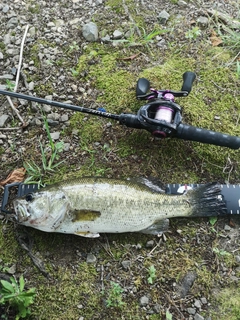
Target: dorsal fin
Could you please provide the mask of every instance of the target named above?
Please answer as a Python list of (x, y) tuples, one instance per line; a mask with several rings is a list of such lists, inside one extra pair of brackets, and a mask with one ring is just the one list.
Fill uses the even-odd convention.
[(166, 186), (163, 184), (164, 183), (157, 178), (153, 177), (147, 177), (149, 178), (143, 177), (139, 177), (137, 178), (133, 178), (127, 179), (134, 183), (137, 183), (142, 185), (148, 188), (151, 192), (160, 193), (165, 193), (166, 191)]

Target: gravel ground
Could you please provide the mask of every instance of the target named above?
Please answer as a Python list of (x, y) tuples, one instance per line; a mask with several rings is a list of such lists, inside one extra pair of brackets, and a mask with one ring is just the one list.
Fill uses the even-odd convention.
[[(28, 25), (28, 31), (24, 45), (23, 58), (17, 92), (67, 103), (93, 108), (106, 107), (95, 100), (103, 93), (91, 86), (91, 82), (80, 80), (74, 75), (79, 58), (83, 53), (87, 45), (92, 41), (109, 45), (109, 51), (117, 44), (111, 40), (126, 40), (134, 20), (130, 8), (131, 2), (122, 0), (120, 14), (117, 10), (118, 6), (110, 6), (106, 0), (37, 1), (2, 1), (0, 5), (0, 89), (9, 89), (15, 85), (20, 49), (25, 29)], [(124, 288), (124, 295), (136, 299), (142, 314), (130, 319), (158, 319), (169, 309), (174, 319), (211, 320), (211, 304), (204, 294), (204, 289), (197, 285), (192, 294), (188, 293), (196, 278), (196, 274), (190, 271), (180, 280), (168, 278), (164, 285), (168, 290), (163, 292), (159, 283), (154, 285), (154, 289), (165, 296), (160, 299), (152, 299), (147, 287), (138, 291), (136, 273), (146, 272), (145, 262), (150, 256), (156, 263), (164, 264), (160, 254), (162, 250), (168, 250), (165, 238), (151, 240), (147, 237), (144, 249), (137, 241), (133, 244), (121, 239), (119, 243), (116, 237), (108, 239), (104, 237), (100, 242), (87, 242), (85, 252), (78, 251), (76, 244), (72, 247), (74, 239), (67, 240), (58, 253), (46, 256), (41, 252), (45, 259), (51, 259), (51, 263), (73, 267), (78, 261), (85, 261), (90, 265), (94, 265), (100, 279), (103, 274), (113, 281), (120, 282)], [(59, 141), (61, 132), (70, 130), (70, 120), (74, 112), (22, 100), (12, 99), (23, 121), (13, 112), (5, 96), (0, 96), (0, 145), (1, 151), (0, 180), (4, 179), (15, 168), (21, 167), (24, 160), (30, 157), (30, 149), (35, 145), (37, 151), (39, 142), (47, 138), (44, 132), (41, 110), (46, 114), (52, 138), (55, 142)], [(152, 50), (160, 50), (159, 64), (163, 58), (165, 50), (172, 39), (178, 37), (180, 43), (186, 41), (184, 35), (191, 26), (197, 23), (205, 30), (212, 21), (211, 10), (216, 10), (237, 19), (239, 10), (239, 2), (226, 0), (216, 1), (193, 1), (135, 0), (134, 5), (134, 13), (143, 19), (151, 31), (154, 25), (160, 22), (163, 29), (174, 25), (174, 30), (168, 35), (157, 36), (149, 45)], [(202, 246), (206, 246), (204, 253), (204, 261), (210, 262), (214, 259), (214, 264), (223, 280), (230, 275), (232, 283), (239, 285), (239, 222), (234, 220), (235, 228), (229, 225), (229, 220), (221, 220), (218, 227), (221, 232), (221, 245), (224, 250), (234, 252), (235, 265), (231, 270), (212, 253), (207, 249), (207, 245), (211, 246), (214, 240), (209, 226), (204, 222), (198, 224), (198, 232), (194, 235), (183, 235), (181, 229), (184, 230), (185, 222), (174, 228), (171, 236), (179, 246), (179, 254), (186, 243)], [(86, 152), (79, 151), (79, 135), (72, 133), (63, 137), (63, 157), (71, 166), (84, 158)], [(151, 62), (151, 55), (145, 52), (138, 60), (133, 59), (131, 65), (125, 66), (136, 74)], [(112, 251), (117, 251), (120, 247), (125, 248), (120, 260), (115, 258), (107, 262), (98, 253), (103, 248), (108, 256), (112, 257)], [(111, 122), (103, 121), (102, 125), (105, 129), (106, 136), (111, 134), (112, 126)], [(91, 319), (97, 319), (101, 316), (106, 319), (112, 319), (111, 314), (103, 311), (101, 315), (97, 314)], [(107, 154), (111, 162), (118, 161), (116, 155)], [(79, 319), (90, 319), (83, 311)], [(192, 47), (193, 56), (197, 53), (198, 47)], [(35, 319), (45, 319), (44, 316), (35, 315)], [(86, 307), (80, 303), (78, 307), (80, 311)], [(136, 28), (135, 32), (141, 32), (141, 28)], [(174, 264), (174, 254), (170, 259)], [(133, 157), (130, 161), (139, 161)], [(96, 63), (93, 57), (91, 63)], [(120, 319), (129, 319), (124, 316)], [(121, 277), (126, 279), (121, 282)], [(88, 24), (94, 21), (94, 25)]]

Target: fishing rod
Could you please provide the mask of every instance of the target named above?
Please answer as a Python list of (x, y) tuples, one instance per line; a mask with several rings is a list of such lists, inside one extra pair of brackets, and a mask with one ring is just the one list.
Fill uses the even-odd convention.
[(234, 136), (197, 127), (182, 123), (182, 107), (175, 102), (175, 97), (186, 97), (191, 91), (193, 83), (197, 75), (189, 70), (183, 74), (183, 83), (181, 91), (165, 90), (157, 90), (150, 88), (150, 84), (149, 80), (145, 78), (141, 78), (137, 81), (136, 92), (136, 98), (139, 100), (146, 100), (149, 102), (141, 107), (136, 114), (121, 113), (120, 115), (109, 113), (99, 109), (97, 110), (54, 101), (4, 90), (0, 90), (0, 94), (35, 102), (40, 103), (84, 113), (90, 114), (119, 121), (120, 124), (131, 128), (144, 129), (148, 131), (154, 136), (161, 139), (170, 138), (175, 138), (193, 141), (236, 149), (240, 149), (240, 137)]

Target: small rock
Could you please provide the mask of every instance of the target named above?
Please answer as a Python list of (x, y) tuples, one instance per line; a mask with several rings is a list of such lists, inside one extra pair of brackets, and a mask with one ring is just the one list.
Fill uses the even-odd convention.
[(31, 37), (34, 37), (36, 34), (36, 29), (33, 25), (30, 29), (29, 27), (29, 31), (28, 31)]
[(12, 275), (16, 273), (16, 264), (13, 264), (8, 270), (7, 272), (10, 274), (12, 274)]
[(9, 120), (11, 118), (7, 115), (4, 114), (0, 116), (0, 127), (4, 127)]
[(52, 132), (54, 133), (50, 133), (51, 138), (54, 140), (58, 140), (60, 136), (60, 132)]
[(46, 98), (44, 99), (52, 101), (53, 97), (52, 95), (48, 95), (44, 97)]
[(115, 39), (121, 39), (123, 35), (123, 33), (121, 31), (117, 30), (116, 29), (113, 33), (113, 39), (117, 40)]
[(239, 280), (240, 279), (236, 276), (230, 276), (230, 279), (234, 282), (238, 282)]
[(200, 314), (196, 313), (194, 317), (194, 320), (204, 320), (204, 316), (203, 318)]
[(32, 82), (34, 81), (30, 82), (28, 86), (30, 86), (27, 88), (31, 91), (35, 90), (34, 89), (34, 82)]
[(110, 42), (111, 39), (109, 35), (107, 33), (107, 35), (101, 38), (102, 42), (106, 43)]
[(59, 123), (60, 122), (52, 119), (47, 119), (47, 122), (50, 126), (55, 127), (53, 126), (58, 126)]
[(97, 260), (96, 256), (92, 254), (88, 254), (87, 257), (86, 262), (89, 263), (95, 263)]
[(6, 139), (8, 137), (6, 135), (2, 134), (0, 134), (0, 139)]
[(97, 41), (98, 39), (98, 28), (96, 24), (92, 22), (85, 24), (82, 28), (82, 32), (83, 36), (87, 41), (92, 42)]
[(225, 231), (231, 231), (232, 228), (228, 225), (225, 225), (224, 228)]
[(207, 304), (207, 299), (204, 297), (203, 297), (200, 299), (202, 304)]
[(203, 304), (207, 304), (207, 299), (203, 297), (203, 298), (200, 299), (202, 303)]
[(8, 28), (6, 29), (10, 29), (17, 26), (18, 24), (18, 18), (16, 17), (12, 17), (8, 22), (6, 27)]
[(2, 52), (0, 52), (0, 60), (3, 60), (4, 57)]
[(154, 313), (159, 314), (161, 311), (161, 305), (159, 304), (155, 304), (157, 305), (153, 306), (153, 309)]
[(2, 139), (0, 139), (0, 145), (3, 145), (4, 143)]
[(166, 46), (166, 40), (164, 39), (160, 39), (162, 40), (158, 41), (157, 46), (161, 48), (165, 48)]
[(182, 298), (184, 298), (188, 293), (195, 280), (197, 276), (196, 273), (192, 272), (188, 272), (184, 277), (181, 284), (179, 288), (179, 293)]
[(68, 114), (65, 114), (60, 117), (60, 122), (65, 122), (69, 120), (69, 118)]
[(4, 13), (7, 13), (9, 10), (9, 6), (8, 5), (4, 5), (2, 9), (3, 14)]
[(46, 118), (51, 119), (55, 121), (58, 121), (60, 118), (60, 114), (56, 113), (51, 113), (46, 116), (48, 117)]
[(128, 270), (131, 264), (131, 261), (130, 260), (126, 260), (121, 262), (122, 267), (126, 270)]
[(68, 152), (70, 148), (70, 143), (64, 143), (63, 151), (64, 150), (66, 152)]
[(51, 108), (52, 109), (50, 105), (42, 105), (42, 110), (46, 113), (47, 113), (51, 112)]
[(196, 308), (201, 309), (201, 304), (200, 300), (195, 300), (194, 305)]
[(216, 116), (218, 115), (214, 116), (214, 120), (220, 120), (220, 116)]
[(192, 315), (194, 315), (196, 313), (196, 309), (191, 307), (189, 308), (187, 308), (187, 312)]
[(164, 10), (162, 10), (158, 16), (158, 20), (160, 24), (166, 24), (166, 23), (170, 16), (168, 12)]
[(236, 263), (238, 263), (239, 265), (240, 261), (240, 255), (238, 255), (235, 257)]
[(37, 118), (33, 118), (35, 119), (32, 119), (31, 124), (33, 126), (37, 125), (35, 126), (41, 126), (42, 124), (41, 120)]
[(199, 25), (202, 27), (207, 27), (209, 22), (207, 17), (201, 16), (197, 19), (198, 26)]
[(151, 240), (146, 243), (146, 248), (152, 248), (154, 245), (154, 240)]
[(185, 1), (181, 0), (178, 1), (178, 6), (185, 7), (189, 6), (188, 5)]
[(149, 301), (149, 298), (146, 296), (142, 296), (140, 299), (140, 306), (144, 306), (148, 305)]

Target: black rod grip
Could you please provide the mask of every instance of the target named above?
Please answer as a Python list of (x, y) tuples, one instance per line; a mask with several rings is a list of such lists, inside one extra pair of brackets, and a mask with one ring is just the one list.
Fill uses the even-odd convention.
[(203, 143), (212, 144), (214, 145), (227, 147), (233, 149), (239, 149), (240, 147), (240, 137), (230, 135), (221, 133), (192, 126), (184, 124), (180, 124), (177, 129), (177, 131), (175, 135), (176, 138), (187, 140), (196, 141)]
[(186, 71), (183, 75), (183, 83), (181, 91), (187, 91), (189, 93), (191, 92), (192, 86), (194, 81), (196, 77), (196, 74), (195, 73), (190, 71)]

